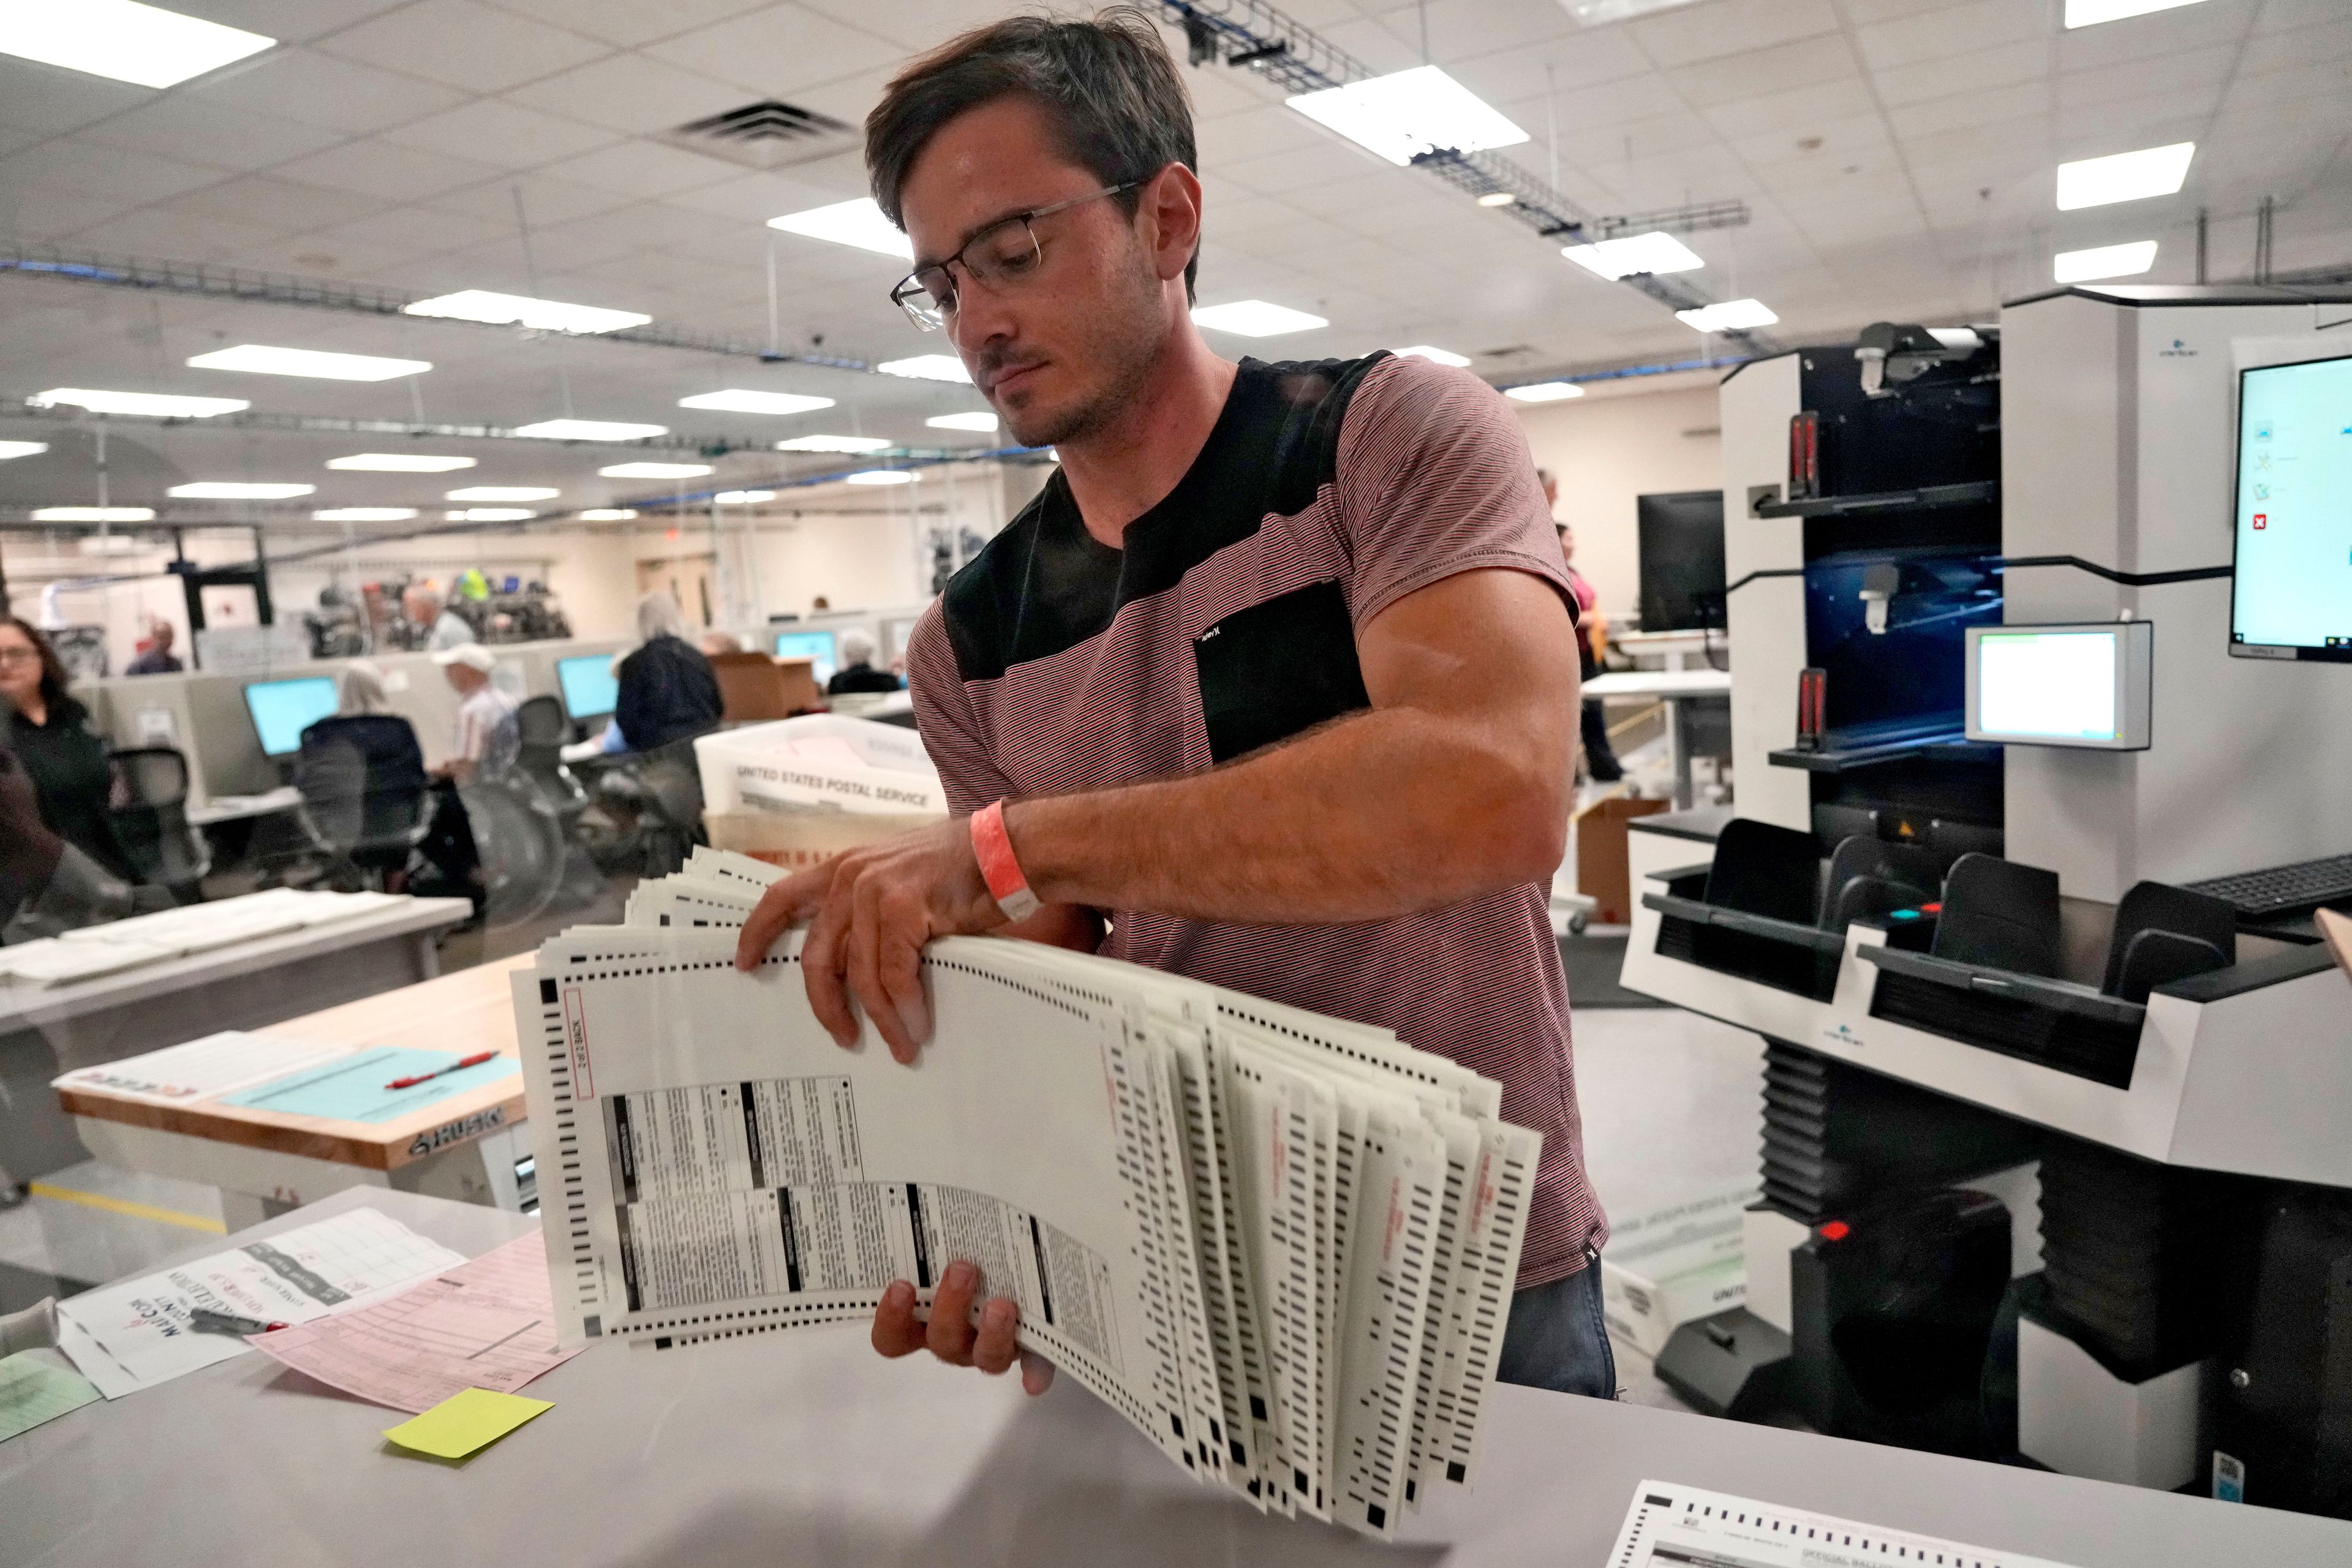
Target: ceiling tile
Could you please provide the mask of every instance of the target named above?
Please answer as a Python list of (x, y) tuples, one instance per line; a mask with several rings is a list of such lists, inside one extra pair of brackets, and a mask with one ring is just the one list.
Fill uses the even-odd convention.
[(2186, 113), (2210, 108), (2233, 64), (2228, 54), (2202, 51), (2060, 73), (2055, 81), (2056, 101), (2062, 112), (2158, 95), (2178, 96)]
[(1878, 113), (1878, 106), (1870, 91), (1857, 77), (1724, 104), (1704, 110), (1705, 121), (1727, 139), (1782, 132), (1800, 134), (1819, 124)]
[(493, 156), (497, 163), (514, 168), (528, 168), (610, 144), (617, 138), (611, 130), (538, 111), (497, 99), (482, 99), (385, 132), (384, 141), (462, 157)]
[(994, 19), (995, 13), (972, 5), (969, 0), (890, 0), (888, 5), (877, 5), (871, 0), (802, 0), (803, 8), (882, 37), (909, 54), (929, 49), (966, 30)]
[(21, 239), (53, 243), (89, 226), (131, 211), (133, 202), (58, 186), (16, 186), (0, 182), (0, 229)]
[(379, 139), (364, 139), (280, 165), (272, 173), (289, 180), (341, 190), (365, 196), (398, 201), (414, 201), (464, 185), (477, 184), (500, 172), (493, 164), (399, 145)]
[[(802, 171), (795, 170), (769, 174), (745, 174), (710, 185), (662, 197), (669, 204), (703, 214), (764, 225), (771, 217), (847, 200), (865, 194), (862, 180), (821, 185), (795, 177)], [(859, 173), (854, 166), (840, 171), (846, 175)]]
[(2209, 0), (2126, 20), (2124, 24), (2063, 30), (2056, 37), (2055, 57), (2061, 68), (2085, 68), (2200, 49), (2234, 53), (2246, 37), (2258, 6), (2242, 0), (2229, 3)]
[(404, 4), (407, 0), (198, 0), (173, 8), (210, 20), (288, 42), (301, 42), (335, 31)]
[(1717, 0), (1712, 4), (1686, 7), (1624, 24), (1649, 58), (1660, 68), (1679, 66), (1838, 31), (1838, 17), (1827, 0)]
[(627, 49), (674, 36), (751, 9), (770, 0), (665, 0), (652, 5), (642, 0), (494, 0), (499, 7)]
[(1975, 0), (1969, 4), (1950, 5), (1906, 17), (1859, 28), (1857, 36), (1865, 62), (1876, 69), (1954, 57), (1998, 44), (2047, 37), (2051, 27), (2052, 0)]
[(645, 54), (761, 94), (782, 94), (897, 62), (904, 54), (902, 47), (870, 33), (815, 14), (796, 5), (776, 5), (649, 46)]
[(521, 189), (524, 212), (534, 229), (543, 225), (561, 224), (610, 211), (625, 204), (625, 196), (533, 173), (512, 178), (501, 178), (434, 195), (420, 204), (436, 213), (464, 214), (511, 231), (516, 222), (516, 190)]
[(226, 168), (256, 170), (334, 145), (344, 138), (338, 131), (228, 108), (190, 94), (166, 94), (149, 105), (93, 125), (80, 134), (90, 142), (175, 156)]
[(2241, 76), (2260, 74), (2293, 67), (2336, 61), (2352, 56), (2352, 15), (2324, 23), (2289, 31), (2263, 33), (2248, 39), (2237, 68)]
[(542, 171), (546, 175), (633, 197), (649, 199), (730, 180), (740, 174), (740, 165), (647, 141), (631, 141), (550, 164)]
[[(354, 134), (367, 134), (464, 102), (462, 94), (447, 87), (321, 55), (304, 48), (282, 48), (259, 58), (253, 67), (187, 89), (191, 96), (227, 106), (277, 115)], [(0, 89), (0, 105), (5, 102), (5, 91)]]
[(163, 204), (168, 210), (229, 221), (247, 223), (276, 233), (305, 229), (347, 221), (380, 208), (381, 203), (349, 192), (281, 179), (268, 174), (255, 174), (232, 180)]
[(1846, 40), (1841, 36), (1828, 36), (1744, 52), (1669, 70), (1665, 73), (1688, 103), (1702, 108), (1760, 96), (1859, 79), (1859, 68)]
[(634, 134), (661, 132), (741, 106), (744, 100), (740, 89), (694, 72), (680, 69), (640, 55), (611, 57), (508, 92), (502, 96), (527, 106)]
[(2034, 79), (1976, 93), (1960, 94), (1889, 108), (1888, 118), (1898, 138), (1910, 144), (1927, 143), (1945, 133), (1983, 126), (2027, 122), (2046, 137), (2052, 106), (2052, 89), (2047, 80)]
[(255, 265), (255, 254), (277, 237), (274, 230), (226, 219), (172, 212), (151, 206), (107, 220), (79, 233), (76, 243), (100, 251), (189, 260)]
[(1870, 172), (1885, 172), (1895, 166), (1896, 152), (1880, 116), (1870, 115), (1817, 122), (1801, 128), (1734, 140), (1730, 150), (1777, 190), (1789, 184), (1829, 179), (1859, 163)]
[(0, 126), (46, 135), (58, 134), (155, 100), (152, 90), (6, 56), (0, 56)]
[(0, 160), (0, 184), (55, 184), (93, 195), (142, 203), (155, 201), (222, 182), (229, 177), (228, 172), (147, 153), (127, 153), (71, 139), (49, 141)]
[(319, 46), (331, 55), (480, 92), (497, 92), (578, 66), (608, 52), (605, 45), (571, 32), (469, 0), (416, 0), (414, 4), (331, 36)]

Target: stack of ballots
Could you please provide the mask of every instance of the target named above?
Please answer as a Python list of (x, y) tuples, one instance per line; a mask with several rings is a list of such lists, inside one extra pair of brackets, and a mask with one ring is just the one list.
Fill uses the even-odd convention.
[(699, 849), (681, 873), (639, 885), (622, 926), (571, 930), (515, 974), (515, 1004), (541, 1164), (547, 1256), (566, 1341), (614, 1336), (654, 1350), (870, 1318), (887, 1285), (908, 1279), (924, 1304), (948, 1262), (964, 1258), (1020, 1308), (1020, 1342), (1114, 1407), (1171, 1458), (1265, 1510), (1309, 1515), (1385, 1538), (1435, 1485), (1470, 1483), (1524, 1233), (1540, 1135), (1499, 1120), (1500, 1086), (1391, 1035), (1122, 963), (1012, 940), (951, 937), (925, 949), (933, 1035), (916, 1066), (895, 1063), (869, 1025), (856, 1049), (837, 1047), (808, 1008), (793, 931), (753, 973), (734, 970), (735, 931), (778, 870), (741, 856)]

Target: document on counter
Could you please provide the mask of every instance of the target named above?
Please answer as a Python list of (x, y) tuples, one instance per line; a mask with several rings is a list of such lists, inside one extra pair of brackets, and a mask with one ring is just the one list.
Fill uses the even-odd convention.
[(331, 1386), (374, 1403), (421, 1415), (469, 1387), (510, 1394), (580, 1351), (560, 1347), (542, 1235), (534, 1231), (457, 1268), (445, 1270), (407, 1290), (342, 1313), (247, 1339), (262, 1353)]
[(352, 1304), (361, 1298), (465, 1263), (464, 1258), (371, 1208), (360, 1207), (137, 1279), (84, 1293), (58, 1307), (58, 1346), (107, 1398), (118, 1398), (248, 1351), (237, 1323), (305, 1323)]
[(683, 873), (639, 884), (620, 927), (578, 928), (550, 942), (513, 984), (531, 1118), (542, 1139), (543, 1224), (563, 1342), (609, 1336), (654, 1351), (870, 1317), (885, 1288), (903, 1279), (927, 1307), (949, 1262), (976, 1263), (986, 1289), (1019, 1304), (1021, 1343), (1114, 1407), (1173, 1461), (1263, 1510), (1308, 1514), (1386, 1538), (1432, 1486), (1469, 1484), (1518, 1258), (1540, 1137), (1500, 1121), (1500, 1086), (1381, 1031), (1097, 956), (993, 939), (944, 938), (924, 951), (934, 1037), (912, 1068), (895, 1062), (874, 1032), (844, 1052), (810, 1014), (793, 932), (752, 974), (732, 968), (734, 932), (777, 868), (698, 848)]
[(0, 1359), (0, 1442), (100, 1398), (99, 1391), (84, 1377), (69, 1369), (58, 1367), (30, 1351)]
[(351, 1053), (348, 1046), (301, 1041), (237, 1031), (225, 1031), (158, 1051), (79, 1069), (52, 1080), (53, 1089), (95, 1090), (160, 1105), (184, 1105), (211, 1099)]
[(373, 1123), (392, 1121), (475, 1089), (519, 1075), (521, 1067), (514, 1057), (500, 1055), (472, 1066), (462, 1066), (459, 1053), (398, 1047), (378, 1047), (340, 1056), (224, 1096), (221, 1103), (281, 1113)]
[(1660, 1481), (1640, 1482), (1615, 1546), (1607, 1559), (1610, 1568), (1921, 1568), (1921, 1564), (1946, 1563), (1954, 1568), (2071, 1568), (2063, 1563)]

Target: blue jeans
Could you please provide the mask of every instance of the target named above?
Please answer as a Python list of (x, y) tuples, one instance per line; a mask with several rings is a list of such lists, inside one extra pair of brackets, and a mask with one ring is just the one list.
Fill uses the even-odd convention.
[(1612, 1400), (1617, 1395), (1616, 1370), (1604, 1323), (1598, 1253), (1588, 1251), (1584, 1268), (1559, 1280), (1514, 1293), (1496, 1373), (1497, 1381)]

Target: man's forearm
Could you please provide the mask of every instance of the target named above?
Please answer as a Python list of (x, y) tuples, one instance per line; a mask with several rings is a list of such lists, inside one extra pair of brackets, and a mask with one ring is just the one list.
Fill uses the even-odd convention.
[(1007, 827), (1031, 888), (1045, 900), (1238, 922), (1333, 923), (1397, 917), (1549, 875), (1562, 855), (1567, 813), (1567, 765), (1547, 766), (1544, 747), (1494, 742), (1489, 727), (1413, 708), (1365, 710), (1261, 754), (1204, 774), (1088, 794), (1017, 802), (1007, 809)]

